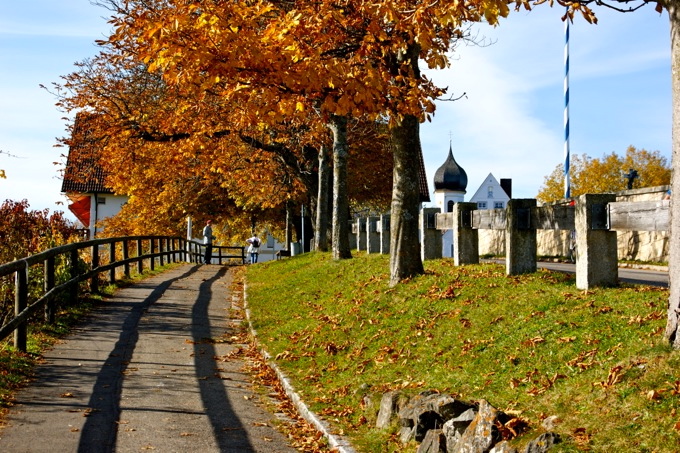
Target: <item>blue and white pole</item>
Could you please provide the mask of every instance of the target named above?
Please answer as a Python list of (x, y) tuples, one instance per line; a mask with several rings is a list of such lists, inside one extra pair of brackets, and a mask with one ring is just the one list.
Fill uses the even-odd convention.
[(569, 21), (568, 15), (564, 25), (565, 36), (564, 59), (565, 76), (564, 79), (564, 139), (565, 137), (564, 146), (564, 198), (570, 198), (570, 157), (569, 134)]

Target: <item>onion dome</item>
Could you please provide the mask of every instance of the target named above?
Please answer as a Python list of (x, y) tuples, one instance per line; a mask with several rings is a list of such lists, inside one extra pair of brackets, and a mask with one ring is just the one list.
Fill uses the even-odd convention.
[(453, 191), (465, 193), (468, 181), (467, 179), (467, 175), (464, 169), (458, 165), (453, 156), (451, 146), (450, 147), (448, 157), (444, 163), (436, 172), (434, 178), (434, 183), (435, 191), (441, 190), (444, 191)]

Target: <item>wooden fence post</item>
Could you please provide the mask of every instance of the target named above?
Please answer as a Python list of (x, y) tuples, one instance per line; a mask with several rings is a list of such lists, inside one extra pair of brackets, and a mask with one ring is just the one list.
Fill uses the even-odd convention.
[(142, 256), (143, 252), (143, 244), (142, 239), (137, 239), (136, 250), (138, 259), (137, 262), (137, 270), (139, 275), (143, 275), (143, 261), (140, 257)]
[[(71, 251), (70, 256), (70, 275), (71, 279), (75, 279), (78, 275), (78, 268), (79, 254), (77, 249)], [(78, 298), (78, 282), (73, 282), (70, 286), (70, 294), (71, 302), (75, 302)]]
[(356, 218), (356, 249), (359, 251), (366, 250), (367, 240), (366, 242), (367, 231), (366, 218)]
[(163, 253), (165, 249), (165, 242), (164, 238), (160, 238), (158, 239), (159, 253), (160, 253), (159, 258), (159, 263), (161, 267), (164, 265), (165, 261), (165, 257)]
[(537, 206), (536, 199), (510, 199), (508, 203), (506, 211), (506, 228), (505, 232), (506, 250), (506, 275), (516, 275), (536, 272), (537, 268), (537, 235), (535, 226), (531, 226), (531, 210)]
[[(50, 255), (44, 262), (44, 289), (45, 293), (49, 292), (55, 285), (55, 257)], [(45, 304), (44, 309), (44, 320), (49, 323), (54, 323), (55, 319), (55, 305), (56, 301), (52, 299)]]
[(150, 256), (151, 254), (150, 261), (150, 269), (152, 272), (155, 268), (155, 261), (156, 259), (154, 255), (155, 251), (155, 242), (153, 238), (152, 237), (149, 241), (150, 245)]
[(391, 241), (390, 232), (390, 215), (384, 214), (380, 216), (379, 224), (378, 228), (380, 233), (380, 254), (390, 254), (390, 239)]
[[(116, 243), (117, 242), (113, 241), (109, 243), (109, 264), (113, 264), (116, 260)], [(115, 284), (116, 278), (115, 271), (116, 273), (115, 267), (112, 267), (109, 271), (109, 282), (111, 285)]]
[[(92, 270), (93, 270), (99, 267), (99, 246), (95, 244), (91, 249), (91, 266)], [(95, 294), (99, 292), (99, 273), (95, 273), (91, 278), (90, 283), (90, 288), (91, 292)]]
[(177, 261), (177, 248), (176, 246), (178, 243), (177, 239), (171, 238), (167, 240), (169, 244), (169, 249), (172, 250), (172, 254), (170, 255), (170, 259), (172, 263), (178, 262)]
[(435, 222), (435, 215), (440, 212), (440, 208), (423, 208), (420, 212), (419, 220), (421, 233), (421, 257), (422, 261), (442, 258), (442, 236), (440, 231), (436, 229)]
[(616, 196), (612, 194), (587, 194), (577, 197), (575, 216), (576, 246), (576, 285), (578, 289), (587, 289), (597, 286), (612, 286), (618, 284), (618, 256), (616, 231), (608, 231), (607, 204), (616, 200)]
[[(126, 261), (129, 259), (129, 244), (127, 240), (123, 240), (122, 244), (123, 260)], [(126, 262), (124, 265), (124, 275), (126, 279), (130, 279), (130, 268), (129, 263)]]
[[(28, 263), (25, 268), (15, 272), (15, 316), (17, 316), (28, 306)], [(27, 322), (21, 322), (14, 331), (14, 346), (20, 351), (25, 352), (27, 348)]]
[(366, 247), (367, 253), (380, 253), (380, 234), (378, 230), (377, 225), (380, 219), (379, 217), (371, 216), (366, 218)]
[(479, 264), (479, 247), (478, 230), (472, 228), (472, 213), (477, 207), (476, 203), (464, 202), (454, 203), (453, 212), (453, 223), (452, 227), (453, 231), (453, 259), (456, 266), (468, 264)]

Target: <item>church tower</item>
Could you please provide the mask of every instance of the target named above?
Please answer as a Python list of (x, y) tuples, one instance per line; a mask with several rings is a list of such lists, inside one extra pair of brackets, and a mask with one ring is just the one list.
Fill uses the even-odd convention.
[(451, 143), (447, 158), (441, 167), (435, 172), (434, 181), (435, 190), (434, 195), (436, 205), (441, 209), (441, 212), (451, 212), (453, 209), (453, 203), (464, 201), (468, 181), (467, 175), (464, 169), (458, 165), (453, 156)]
[[(435, 172), (434, 181), (434, 199), (436, 206), (440, 208), (440, 212), (444, 213), (453, 211), (454, 203), (463, 202), (468, 182), (467, 175), (464, 169), (458, 165), (453, 156), (452, 149), (450, 144), (448, 155), (442, 166)], [(453, 231), (444, 229), (442, 237), (442, 257), (453, 257)]]

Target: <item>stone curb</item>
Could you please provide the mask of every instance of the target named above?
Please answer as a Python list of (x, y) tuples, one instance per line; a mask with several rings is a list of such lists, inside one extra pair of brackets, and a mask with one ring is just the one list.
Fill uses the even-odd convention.
[[(327, 439), (330, 446), (341, 453), (357, 453), (347, 440), (337, 435), (331, 433), (331, 430), (328, 424), (322, 420), (308, 408), (300, 396), (295, 390), (285, 374), (280, 369), (271, 359), (270, 354), (261, 346), (260, 351), (270, 367), (274, 370), (286, 393), (297, 409), (299, 413), (305, 420), (311, 424)], [(257, 340), (257, 332), (253, 327), (247, 301), (247, 285), (244, 281), (243, 300), (243, 306), (251, 335)]]

